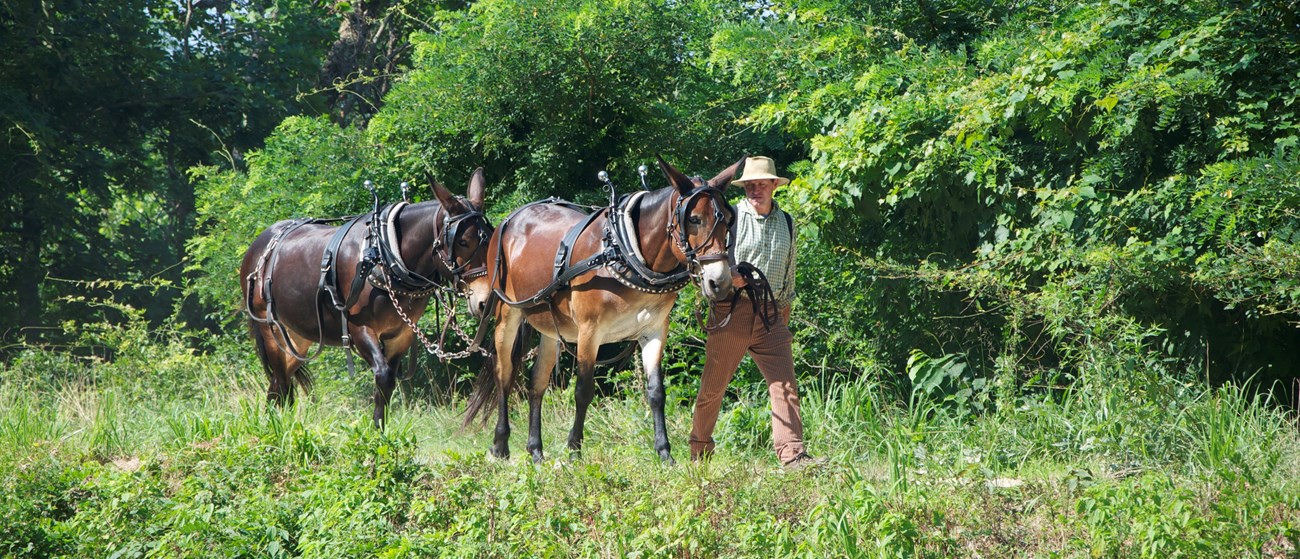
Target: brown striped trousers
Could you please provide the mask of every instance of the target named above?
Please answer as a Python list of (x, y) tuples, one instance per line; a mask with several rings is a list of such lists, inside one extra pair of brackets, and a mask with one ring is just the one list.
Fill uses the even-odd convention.
[(803, 431), (792, 353), (792, 335), (789, 329), (789, 307), (782, 309), (770, 330), (765, 329), (761, 318), (755, 315), (749, 298), (738, 299), (733, 311), (730, 304), (718, 304), (714, 311), (715, 322), (732, 313), (729, 322), (708, 334), (706, 345), (706, 359), (694, 411), (690, 439), (692, 460), (708, 456), (713, 452), (715, 443), (712, 437), (727, 387), (744, 356), (749, 353), (766, 381), (771, 405), (772, 435), (777, 458), (784, 464), (804, 452)]

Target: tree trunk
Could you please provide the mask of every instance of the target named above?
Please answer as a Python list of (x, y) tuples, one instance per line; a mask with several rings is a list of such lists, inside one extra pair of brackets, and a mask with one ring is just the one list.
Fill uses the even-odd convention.
[(345, 14), (339, 26), (338, 38), (329, 50), (320, 77), (321, 89), (325, 90), (330, 115), (335, 122), (343, 126), (352, 125), (364, 126), (382, 105), (383, 97), (389, 90), (398, 65), (406, 58), (409, 46), (405, 19), (390, 12), (391, 0), (364, 0), (352, 4), (352, 10)]
[(43, 226), (42, 213), (39, 207), (38, 193), (32, 190), (40, 186), (28, 183), (32, 187), (21, 192), (21, 213), (18, 235), (18, 257), (15, 263), (17, 294), (17, 323), (27, 341), (36, 341), (40, 331), (33, 327), (40, 326), (43, 313), (43, 303), (40, 296), (40, 284), (44, 281), (45, 271), (41, 262), (41, 255)]

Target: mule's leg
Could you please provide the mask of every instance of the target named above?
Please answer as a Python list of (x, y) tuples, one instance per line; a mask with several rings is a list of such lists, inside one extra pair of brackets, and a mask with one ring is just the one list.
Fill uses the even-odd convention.
[[(382, 384), (379, 375), (375, 376), (378, 390), (376, 394), (376, 400), (382, 392), (385, 399), (385, 404), (390, 403), (398, 381), (401, 377), (402, 372), (401, 367), (401, 362), (403, 355), (401, 354), (394, 356), (387, 356), (385, 371)], [(386, 408), (381, 413), (381, 420), (386, 419)], [(383, 341), (380, 345), (385, 345)]]
[(575, 417), (568, 441), (571, 458), (580, 458), (584, 433), (586, 413), (594, 395), (594, 372), (599, 346), (594, 328), (584, 328), (580, 327), (577, 342), (577, 364), (578, 368), (575, 385)]
[(534, 462), (540, 462), (544, 459), (541, 429), (541, 417), (543, 396), (549, 386), (558, 355), (556, 340), (542, 335), (533, 367), (529, 393), (529, 435), (527, 447), (533, 458)]
[[(296, 343), (292, 340), (278, 341), (276, 333), (271, 325), (263, 323), (252, 323), (250, 328), (257, 348), (257, 352), (269, 381), (267, 401), (275, 405), (292, 404), (295, 398), (295, 389), (292, 381), (294, 374), (304, 364), (286, 350), (282, 343)], [(295, 350), (302, 352), (310, 347), (310, 342), (295, 344)]]
[(390, 400), (395, 386), (395, 376), (389, 362), (383, 351), (383, 345), (374, 331), (368, 327), (353, 325), (349, 325), (349, 333), (352, 339), (352, 346), (373, 371), (376, 387), (374, 398), (374, 409), (372, 420), (376, 428), (383, 429), (386, 421), (386, 407)]
[(667, 434), (664, 408), (666, 398), (661, 365), (667, 333), (667, 322), (661, 330), (641, 335), (638, 340), (641, 348), (642, 360), (647, 380), (646, 395), (652, 412), (654, 431), (654, 447), (663, 463), (674, 464)]
[(494, 434), (494, 440), (490, 452), (496, 458), (505, 459), (509, 457), (509, 449), (508, 442), (510, 434), (509, 415), (509, 399), (514, 385), (513, 378), (513, 350), (523, 318), (523, 313), (502, 305), (503, 309), (494, 334), (496, 354), (496, 381), (498, 389), (498, 419)]

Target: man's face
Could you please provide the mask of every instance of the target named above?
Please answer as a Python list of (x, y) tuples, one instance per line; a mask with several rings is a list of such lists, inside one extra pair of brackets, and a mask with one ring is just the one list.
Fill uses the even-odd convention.
[(767, 206), (772, 200), (774, 191), (778, 182), (774, 179), (759, 179), (744, 182), (744, 187), (746, 198), (753, 204), (759, 206)]

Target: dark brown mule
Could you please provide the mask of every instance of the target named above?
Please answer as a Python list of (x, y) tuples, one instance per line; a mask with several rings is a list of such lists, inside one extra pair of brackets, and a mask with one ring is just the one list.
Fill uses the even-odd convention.
[[(435, 291), (452, 289), (469, 298), (470, 312), (482, 316), (490, 293), (484, 267), (486, 241), (492, 229), (481, 213), (485, 184), (481, 167), (472, 175), (467, 198), (454, 196), (438, 183), (432, 183), (436, 201), (394, 205), (345, 225), (333, 226), (310, 220), (280, 221), (261, 233), (246, 252), (239, 272), (252, 336), (269, 381), (267, 400), (279, 404), (294, 400), (294, 382), (309, 390), (311, 380), (304, 369), (312, 344), (335, 346), (350, 345), (372, 368), (377, 386), (373, 418), (376, 426), (383, 427), (385, 409), (395, 387), (400, 358), (415, 341), (414, 325), (424, 313), (429, 298)], [(328, 250), (333, 256), (332, 281), (322, 281), (325, 266), (321, 259)], [(369, 281), (353, 280), (370, 266), (362, 264), (367, 255), (375, 265)], [(346, 321), (335, 307), (335, 295), (346, 311)], [(322, 284), (331, 284), (336, 294), (327, 294)], [(371, 283), (377, 279), (388, 288), (382, 290)]]
[[(567, 204), (546, 201), (523, 206), (503, 222), (489, 242), (487, 267), (494, 291), (496, 360), (495, 378), (486, 369), (477, 392), (470, 399), (466, 422), (472, 421), (495, 394), (498, 414), (491, 454), (502, 459), (509, 456), (508, 402), (514, 376), (513, 350), (524, 320), (541, 334), (529, 390), (529, 435), (527, 446), (534, 460), (542, 461), (541, 402), (557, 358), (557, 338), (575, 344), (578, 367), (575, 390), (576, 415), (567, 443), (572, 454), (580, 453), (586, 416), (594, 391), (594, 367), (601, 344), (635, 339), (639, 344), (647, 381), (647, 395), (653, 414), (655, 448), (663, 461), (672, 462), (664, 415), (665, 394), (661, 366), (670, 313), (679, 289), (694, 279), (708, 299), (721, 301), (732, 294), (729, 227), (735, 215), (722, 194), (740, 164), (729, 167), (711, 180), (692, 179), (660, 160), (671, 186), (653, 191), (590, 216)], [(671, 283), (648, 287), (634, 276), (630, 263), (616, 261), (580, 274), (539, 303), (537, 295), (553, 290), (558, 248), (567, 237), (572, 240), (570, 261), (579, 262), (610, 250), (611, 244), (637, 244), (650, 277), (675, 278)], [(609, 226), (626, 223), (622, 240)], [(632, 253), (627, 245), (618, 247), (625, 255)], [(574, 238), (569, 230), (582, 231)]]

